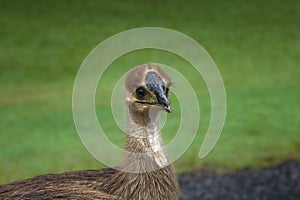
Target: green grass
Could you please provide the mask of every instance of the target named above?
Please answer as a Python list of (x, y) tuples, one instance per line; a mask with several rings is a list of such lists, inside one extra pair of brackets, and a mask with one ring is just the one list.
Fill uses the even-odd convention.
[[(200, 160), (197, 156), (203, 136), (207, 129), (210, 117), (210, 105), (209, 96), (201, 77), (196, 75), (188, 63), (174, 55), (162, 51), (152, 50), (138, 51), (125, 55), (112, 64), (110, 68), (105, 74), (97, 92), (97, 112), (99, 120), (111, 133), (110, 138), (121, 146), (120, 132), (113, 122), (108, 101), (100, 99), (100, 95), (110, 96), (114, 82), (128, 69), (143, 62), (157, 62), (172, 66), (187, 76), (196, 87), (201, 110), (201, 120), (197, 137), (190, 149), (175, 163), (176, 171), (182, 172), (203, 167), (220, 170), (248, 167), (265, 167), (290, 159), (300, 159), (300, 139), (299, 135), (300, 125), (299, 105), (300, 99), (299, 81), (300, 73), (300, 1), (233, 1), (180, 1), (174, 2), (162, 0), (148, 1), (118, 1), (102, 2), (87, 1), (0, 1), (0, 138), (0, 183), (21, 179), (44, 173), (54, 173), (74, 170), (104, 167), (89, 154), (80, 141), (74, 126), (71, 107), (73, 82), (80, 64), (89, 52), (100, 42), (112, 35), (131, 28), (147, 26), (159, 26), (174, 29), (191, 36), (204, 46), (216, 63), (223, 77), (228, 98), (226, 123), (220, 139), (212, 152), (204, 159)], [(168, 119), (166, 130), (171, 131), (177, 127), (178, 118), (176, 111)], [(170, 141), (172, 135), (166, 135), (166, 141)]]

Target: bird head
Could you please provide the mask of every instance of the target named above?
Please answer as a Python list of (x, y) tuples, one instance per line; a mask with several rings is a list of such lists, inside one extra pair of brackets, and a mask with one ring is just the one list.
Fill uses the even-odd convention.
[(170, 84), (170, 79), (166, 73), (157, 65), (153, 64), (145, 64), (138, 67), (130, 71), (125, 82), (126, 90), (126, 99), (128, 104), (131, 111), (140, 113), (147, 112), (152, 108), (156, 110), (163, 110), (170, 113), (172, 111), (168, 97), (169, 90)]

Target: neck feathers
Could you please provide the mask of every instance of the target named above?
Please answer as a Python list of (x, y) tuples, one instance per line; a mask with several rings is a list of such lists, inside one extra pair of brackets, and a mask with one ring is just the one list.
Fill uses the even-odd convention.
[[(123, 166), (127, 168), (129, 167), (133, 167), (134, 171), (138, 170), (139, 172), (152, 171), (168, 166), (169, 164), (165, 150), (163, 146), (162, 140), (159, 129), (158, 120), (158, 111), (153, 110), (141, 113), (135, 113), (129, 112), (127, 120), (127, 133), (126, 144), (125, 149), (127, 153), (127, 157)], [(145, 121), (137, 121), (137, 119), (142, 119), (149, 119)]]
[(179, 198), (179, 189), (177, 179), (172, 167), (169, 163), (163, 146), (158, 124), (158, 111), (151, 112), (138, 112), (134, 113), (129, 111), (127, 113), (127, 136), (125, 149), (127, 153), (126, 157), (122, 165), (116, 174), (114, 174), (107, 190), (108, 193), (116, 195), (120, 199), (126, 199), (137, 200), (141, 199), (152, 200), (175, 200)]

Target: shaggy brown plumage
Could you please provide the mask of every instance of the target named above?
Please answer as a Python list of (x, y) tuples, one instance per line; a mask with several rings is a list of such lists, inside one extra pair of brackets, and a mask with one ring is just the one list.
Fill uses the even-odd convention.
[(116, 171), (113, 169), (104, 169), (102, 170), (87, 170), (71, 172), (60, 174), (47, 174), (24, 180), (15, 182), (8, 184), (0, 186), (0, 200), (12, 200), (16, 199), (20, 200), (22, 199), (27, 200), (70, 199), (74, 200), (101, 199), (117, 199), (112, 195), (106, 194), (102, 191), (94, 189), (100, 183), (104, 181), (109, 179)]
[(40, 200), (51, 199), (83, 199), (108, 199), (137, 200), (141, 199), (150, 200), (175, 200), (179, 198), (179, 192), (177, 178), (169, 162), (162, 143), (158, 123), (159, 111), (164, 110), (171, 113), (171, 108), (168, 98), (168, 94), (170, 83), (170, 79), (158, 66), (151, 64), (147, 64), (138, 67), (130, 72), (125, 82), (126, 90), (127, 121), (126, 156), (123, 163), (118, 169), (87, 170), (60, 174), (51, 174), (38, 176), (33, 178), (0, 186), (0, 199), (36, 199)]

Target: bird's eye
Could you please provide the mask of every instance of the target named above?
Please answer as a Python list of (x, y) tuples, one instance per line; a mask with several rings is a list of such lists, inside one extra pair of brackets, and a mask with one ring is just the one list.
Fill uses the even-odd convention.
[(142, 87), (140, 87), (136, 89), (136, 95), (138, 99), (143, 99), (145, 97), (146, 93), (145, 89)]

